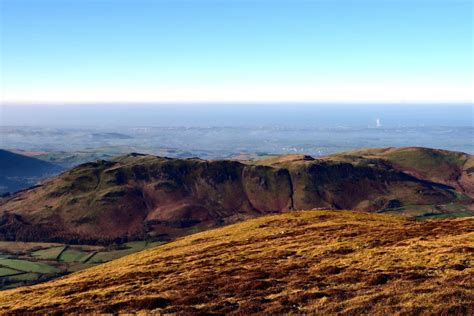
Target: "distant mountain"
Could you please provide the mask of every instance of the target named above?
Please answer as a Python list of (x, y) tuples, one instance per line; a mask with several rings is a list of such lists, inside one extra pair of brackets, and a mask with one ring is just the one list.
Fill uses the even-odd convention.
[(73, 314), (84, 313), (180, 315), (372, 315), (474, 315), (472, 244), (473, 218), (440, 220), (426, 222), (412, 221), (391, 216), (358, 212), (317, 210), (296, 212), (261, 217), (225, 227), (191, 235), (169, 243), (39, 285), (0, 292), (0, 314)]
[(62, 170), (62, 168), (53, 164), (31, 157), (26, 156), (0, 149), (0, 193), (18, 191), (16, 190), (24, 189), (35, 184), (40, 180), (48, 176), (56, 174)]
[[(298, 155), (275, 157), (258, 161), (209, 161), (198, 159), (175, 159), (137, 154), (126, 155), (110, 161), (103, 160), (78, 166), (29, 190), (22, 191), (0, 204), (0, 240), (61, 241), (73, 243), (107, 243), (114, 240), (137, 239), (169, 239), (194, 232), (264, 214), (317, 208), (350, 209), (416, 216), (422, 218), (473, 215), (471, 156), (458, 153), (416, 148), (412, 149), (385, 149), (380, 152), (348, 153), (316, 159), (309, 156)], [(456, 178), (445, 172), (432, 173), (426, 165), (460, 172)], [(423, 153), (423, 163), (413, 158), (413, 151)], [(393, 153), (388, 160), (381, 154)]]

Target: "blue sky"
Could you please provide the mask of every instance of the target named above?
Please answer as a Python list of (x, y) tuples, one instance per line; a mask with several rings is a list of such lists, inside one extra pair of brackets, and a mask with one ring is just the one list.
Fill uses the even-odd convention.
[(473, 101), (473, 1), (441, 0), (396, 0), (360, 1), (356, 0), (310, 1), (187, 1), (37, 0), (1, 0), (1, 90), (3, 102), (100, 102), (209, 101), (439, 101)]

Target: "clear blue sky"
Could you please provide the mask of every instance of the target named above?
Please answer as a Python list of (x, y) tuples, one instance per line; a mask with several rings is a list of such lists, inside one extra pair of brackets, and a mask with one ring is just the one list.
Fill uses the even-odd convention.
[(312, 1), (161, 1), (63, 0), (59, 1), (37, 0), (1, 0), (1, 89), (3, 102), (170, 101), (362, 101), (472, 101), (473, 77), (473, 1), (441, 0), (385, 0), (363, 1), (354, 0)]

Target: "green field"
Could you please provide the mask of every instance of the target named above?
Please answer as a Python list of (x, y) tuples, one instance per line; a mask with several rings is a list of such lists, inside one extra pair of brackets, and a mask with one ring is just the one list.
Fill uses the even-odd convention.
[(427, 213), (420, 216), (414, 217), (418, 220), (423, 220), (432, 219), (439, 218), (437, 219), (444, 218), (460, 218), (474, 216), (474, 211), (461, 211), (461, 212), (441, 213), (442, 214), (436, 213)]
[(17, 274), (22, 272), (9, 268), (5, 267), (0, 267), (0, 277), (3, 277)]
[(90, 263), (101, 263), (117, 259), (126, 255), (140, 251), (146, 249), (144, 248), (149, 248), (153, 247), (155, 243), (148, 243), (144, 241), (135, 241), (133, 242), (129, 242), (122, 245), (122, 249), (114, 250), (110, 251), (98, 252), (93, 256), (89, 260)]
[(90, 253), (88, 252), (72, 249), (67, 249), (60, 255), (59, 260), (59, 261), (72, 263), (73, 262), (84, 262), (84, 260), (90, 256)]
[(38, 250), (31, 253), (32, 256), (39, 259), (50, 260), (56, 260), (61, 253), (65, 248), (65, 246), (60, 246), (56, 247), (53, 247), (45, 249)]
[(52, 266), (45, 263), (28, 261), (26, 260), (10, 259), (0, 259), (0, 266), (14, 269), (26, 272), (31, 272), (44, 274), (48, 274), (57, 273), (61, 271), (57, 268)]
[(22, 273), (24, 274), (20, 274), (13, 276), (9, 277), (10, 280), (17, 281), (17, 282), (22, 281), (35, 281), (39, 279), (42, 275), (43, 274), (35, 273)]

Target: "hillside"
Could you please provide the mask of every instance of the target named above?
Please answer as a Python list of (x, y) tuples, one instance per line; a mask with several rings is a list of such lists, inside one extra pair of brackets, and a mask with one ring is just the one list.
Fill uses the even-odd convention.
[(0, 193), (8, 192), (12, 192), (32, 186), (38, 181), (43, 178), (50, 175), (56, 174), (61, 171), (61, 167), (40, 160), (35, 158), (22, 155), (0, 149)]
[(384, 215), (344, 211), (303, 211), (261, 217), (225, 227), (195, 234), (161, 246), (132, 255), (40, 285), (0, 292), (0, 312), (18, 313), (97, 312), (114, 312), (153, 311), (165, 313), (238, 313), (243, 314), (256, 313), (279, 314), (285, 313), (352, 314), (370, 314), (374, 315), (405, 314), (466, 315), (474, 313), (474, 292), (472, 286), (474, 275), (474, 218), (426, 221), (422, 222)]
[(396, 169), (412, 175), (418, 178), (448, 185), (454, 187), (461, 192), (466, 194), (474, 198), (474, 157), (465, 153), (436, 149), (416, 147), (407, 147), (405, 148), (394, 148), (372, 149), (360, 150), (329, 156), (332, 158), (336, 157), (343, 158), (343, 161), (353, 161), (359, 159), (378, 159), (386, 161)]
[(169, 240), (179, 236), (265, 214), (316, 208), (351, 209), (378, 212), (390, 212), (415, 216), (463, 216), (472, 214), (472, 199), (462, 192), (456, 192), (454, 187), (432, 181), (429, 177), (421, 179), (393, 167), (391, 163), (383, 159), (359, 158), (351, 161), (337, 157), (317, 159), (307, 156), (287, 156), (252, 162), (242, 162), (225, 160), (209, 161), (198, 159), (172, 159), (148, 155), (130, 154), (111, 161), (99, 161), (81, 165), (45, 182), (40, 186), (20, 192), (0, 204), (0, 240), (49, 241), (73, 243), (107, 243), (132, 239)]

